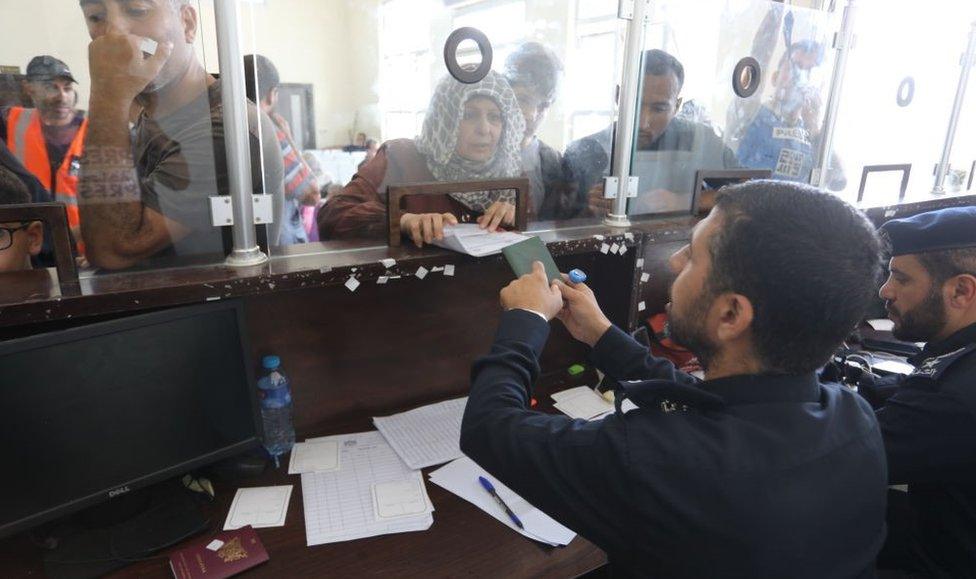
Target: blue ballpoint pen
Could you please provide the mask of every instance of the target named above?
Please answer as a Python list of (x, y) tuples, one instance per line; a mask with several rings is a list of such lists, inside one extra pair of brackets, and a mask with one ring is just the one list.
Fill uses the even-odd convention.
[(516, 526), (520, 529), (524, 529), (524, 525), (498, 494), (492, 483), (486, 478), (480, 475), (478, 478), (481, 485), (494, 499), (505, 511)]

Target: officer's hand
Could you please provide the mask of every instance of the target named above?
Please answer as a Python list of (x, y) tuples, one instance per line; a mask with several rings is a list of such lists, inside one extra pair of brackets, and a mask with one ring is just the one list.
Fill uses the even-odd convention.
[(128, 106), (159, 74), (172, 52), (172, 42), (158, 42), (155, 54), (146, 57), (141, 48), (143, 37), (115, 32), (109, 32), (93, 40), (89, 46), (89, 62), (92, 85), (92, 100), (102, 100)]
[(565, 305), (557, 316), (574, 338), (593, 347), (612, 325), (608, 318), (603, 314), (591, 289), (585, 284), (575, 284), (565, 279), (557, 284)]
[(443, 239), (443, 226), (448, 225), (457, 225), (457, 219), (453, 214), (447, 213), (440, 214), (436, 213), (418, 214), (405, 213), (401, 216), (400, 223), (402, 233), (410, 236), (417, 247), (423, 247), (424, 243), (430, 244), (434, 240)]
[(512, 282), (500, 292), (500, 301), (504, 310), (519, 309), (526, 309), (541, 313), (549, 320), (553, 319), (563, 307), (563, 300), (556, 283), (550, 284), (544, 267), (541, 262), (535, 261), (532, 273), (524, 275)]
[(515, 205), (502, 201), (496, 201), (485, 211), (484, 215), (477, 218), (477, 222), (480, 228), (493, 232), (497, 230), (500, 225), (513, 225), (515, 221)]
[(592, 216), (599, 217), (605, 216), (612, 210), (613, 204), (613, 200), (604, 198), (604, 187), (603, 183), (598, 183), (589, 190), (587, 197), (588, 208)]

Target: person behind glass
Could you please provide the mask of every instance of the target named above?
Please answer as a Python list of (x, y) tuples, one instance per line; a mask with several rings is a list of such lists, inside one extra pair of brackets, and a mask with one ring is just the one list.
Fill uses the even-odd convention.
[[(373, 160), (363, 167), (341, 193), (330, 199), (319, 213), (320, 239), (355, 238), (383, 239), (387, 233), (386, 191), (390, 185), (436, 181), (451, 182), (511, 178), (521, 175), (520, 145), (526, 126), (514, 93), (505, 78), (492, 70), (484, 78), (475, 84), (464, 84), (447, 75), (436, 86), (425, 118), (421, 135), (415, 139), (396, 139), (383, 143)], [(458, 216), (480, 213), (477, 221), (482, 228), (492, 231), (515, 221), (514, 193), (504, 191), (482, 191), (408, 197), (400, 222), (401, 231), (419, 247), (443, 237), (443, 225), (458, 223)]]
[(80, 233), (77, 194), (79, 170), (87, 124), (84, 111), (77, 110), (78, 97), (75, 78), (65, 63), (49, 55), (33, 57), (27, 66), (25, 88), (35, 108), (11, 107), (0, 110), (0, 134), (4, 135), (7, 146), (17, 158), (41, 183), (52, 194), (55, 201), (66, 205), (69, 228), (76, 240)]
[(361, 168), (375, 157), (379, 149), (379, 143), (374, 139), (370, 138), (365, 141), (365, 152), (366, 154), (364, 160), (357, 165), (357, 169)]
[[(695, 173), (701, 169), (731, 169), (739, 166), (734, 154), (714, 131), (706, 125), (678, 117), (682, 104), (681, 92), (685, 77), (684, 67), (674, 56), (657, 49), (645, 51), (643, 57), (642, 90), (640, 99), (635, 161), (631, 171), (641, 179), (641, 194), (630, 202), (628, 213), (647, 213), (659, 211), (689, 210)], [(566, 153), (567, 163), (586, 168), (589, 172), (604, 175), (609, 173), (610, 151), (602, 146), (582, 145), (575, 147), (571, 144)], [(603, 183), (593, 175), (585, 180), (593, 184), (586, 194), (586, 204), (591, 215), (604, 216), (612, 209), (613, 200), (604, 198)], [(644, 166), (638, 160), (642, 152), (659, 153), (659, 157)], [(609, 144), (609, 140), (599, 133), (583, 139)], [(588, 156), (595, 156), (605, 163), (598, 167), (593, 159), (579, 156), (577, 148)]]
[(562, 167), (562, 158), (559, 152), (540, 140), (536, 134), (557, 96), (563, 73), (563, 65), (555, 53), (542, 43), (531, 41), (519, 45), (505, 60), (503, 73), (514, 91), (525, 120), (526, 127), (521, 146), (521, 156), (523, 169), (531, 184), (531, 202), (528, 207), (529, 218), (535, 220), (565, 219), (574, 216), (575, 210), (567, 200), (567, 190)]
[[(88, 132), (79, 188), (83, 237), (90, 262), (104, 269), (125, 269), (151, 258), (181, 263), (211, 261), (224, 255), (223, 232), (211, 224), (209, 196), (229, 193), (220, 82), (208, 73), (197, 59), (193, 45), (197, 32), (197, 12), (189, 0), (80, 0), (90, 37), (89, 60), (92, 83)], [(257, 139), (258, 122), (264, 135), (274, 135), (274, 124), (252, 104), (247, 104), (253, 191), (272, 195), (277, 215), (282, 201), (282, 158), (275, 138)], [(130, 136), (129, 122), (132, 111), (142, 109)], [(276, 225), (269, 228), (269, 242), (276, 245), (279, 232)]]
[(278, 87), (280, 79), (277, 69), (271, 61), (262, 55), (244, 55), (245, 82), (247, 98), (258, 105), (261, 111), (271, 118), (275, 125), (275, 135), (283, 162), (284, 178), (284, 201), (281, 205), (282, 211), (276, 217), (280, 220), (278, 244), (283, 246), (310, 242), (302, 221), (302, 207), (316, 207), (321, 198), (318, 184), (311, 171), (301, 154), (301, 150), (295, 143), (286, 119), (274, 111), (278, 101)]
[[(671, 362), (651, 356), (646, 347), (610, 323), (587, 285), (548, 281), (541, 264), (501, 291), (502, 318), (490, 353), (472, 366), (472, 387), (461, 425), (461, 450), (524, 499), (606, 551), (615, 577), (873, 578), (874, 560), (884, 540), (887, 478), (882, 437), (870, 404), (844, 386), (819, 382), (817, 373), (871, 307), (881, 272), (879, 237), (864, 216), (839, 198), (803, 185), (766, 180), (725, 188), (709, 216), (696, 225), (689, 243), (670, 258), (670, 336), (698, 356), (705, 373), (703, 381), (678, 370)], [(592, 348), (592, 361), (615, 383), (616, 412), (592, 422), (530, 410), (531, 388), (540, 374), (539, 358), (550, 331), (548, 322), (557, 316), (572, 336)]]
[(907, 485), (907, 492), (889, 490), (887, 540), (878, 562), (879, 568), (934, 578), (973, 577), (976, 572), (976, 206), (937, 210), (887, 222), (880, 228), (890, 245), (889, 277), (879, 293), (894, 324), (893, 335), (900, 340), (927, 343), (921, 353), (908, 360), (917, 368), (911, 375), (877, 379), (866, 374), (859, 382), (859, 391), (875, 405), (887, 453), (889, 485)]
[[(37, 220), (27, 222), (0, 222), (0, 274), (32, 269), (32, 259), (41, 252), (44, 239), (44, 228), (42, 223)], [(18, 175), (0, 164), (0, 207), (16, 204), (27, 204), (31, 202), (31, 194)]]
[[(810, 182), (815, 153), (821, 137), (820, 132), (821, 100), (819, 90), (809, 82), (810, 73), (823, 63), (824, 45), (811, 41), (795, 42), (784, 52), (771, 79), (774, 90), (771, 101), (763, 104), (747, 127), (737, 150), (738, 161), (745, 167), (772, 170), (772, 178), (804, 182)], [(825, 185), (832, 190), (843, 190), (847, 183), (838, 156), (833, 155), (829, 182)]]

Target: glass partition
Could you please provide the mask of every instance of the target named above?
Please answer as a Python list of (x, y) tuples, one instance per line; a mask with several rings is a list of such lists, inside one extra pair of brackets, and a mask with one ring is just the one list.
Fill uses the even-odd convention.
[[(876, 0), (860, 2), (855, 25), (856, 39), (849, 60), (834, 140), (834, 149), (847, 176), (845, 185), (839, 191), (846, 199), (869, 205), (898, 203), (901, 173), (875, 173), (870, 170), (878, 166), (911, 165), (911, 171), (905, 201), (917, 201), (931, 198), (935, 167), (941, 155), (960, 72), (960, 57), (965, 50), (970, 25), (976, 18), (976, 3), (941, 0), (926, 3)], [(972, 131), (960, 123), (957, 135), (957, 151), (953, 158), (953, 170), (968, 170), (964, 157)], [(831, 181), (839, 181), (836, 170), (831, 176)]]
[(828, 94), (833, 61), (826, 44), (836, 27), (831, 13), (768, 1), (707, 0), (691, 3), (678, 0), (654, 1), (654, 11), (646, 26), (639, 114), (631, 172), (639, 178), (639, 195), (628, 203), (628, 214), (691, 212), (698, 171), (767, 170), (773, 178), (809, 182), (823, 123), (822, 106)]
[[(215, 72), (216, 52), (203, 41), (212, 31), (213, 21), (195, 0), (83, 0), (77, 3), (48, 0), (39, 2), (5, 2), (0, 8), (0, 18), (9, 25), (0, 44), (2, 128), (9, 153), (4, 165), (18, 164), (36, 177), (49, 199), (65, 204), (82, 276), (178, 265), (223, 263), (229, 231), (212, 225), (210, 197), (228, 194), (219, 91), (221, 86), (210, 73)], [(35, 265), (43, 265), (43, 250)]]
[[(328, 250), (329, 246), (294, 247), (318, 241), (356, 240), (368, 245), (384, 244), (387, 228), (386, 205), (389, 186), (425, 182), (457, 182), (528, 177), (531, 190), (527, 203), (530, 222), (574, 219), (589, 216), (585, 192), (609, 170), (610, 131), (621, 64), (622, 21), (616, 18), (616, 0), (493, 0), (465, 2), (434, 0), (327, 0), (313, 4), (292, 0), (246, 3), (242, 51), (257, 56), (255, 99), (284, 135), (285, 223), (276, 254)], [(510, 226), (515, 213), (510, 191), (487, 191), (447, 194), (409, 210), (406, 220), (449, 222), (448, 214), (487, 223), (494, 215)], [(490, 71), (482, 81), (466, 85), (448, 74), (444, 47), (452, 32), (467, 27), (485, 34), (493, 52)], [(482, 63), (482, 52), (473, 40), (463, 40), (452, 55), (462, 69), (475, 69)], [(291, 164), (288, 151), (298, 152)]]

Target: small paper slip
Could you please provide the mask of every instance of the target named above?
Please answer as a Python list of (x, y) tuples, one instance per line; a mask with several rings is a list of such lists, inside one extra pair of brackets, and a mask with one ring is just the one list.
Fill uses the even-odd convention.
[(894, 322), (889, 319), (873, 319), (871, 320), (867, 320), (867, 322), (874, 330), (879, 331), (892, 331), (894, 327)]
[(419, 469), (447, 462), (462, 456), (459, 445), (461, 422), (467, 397), (446, 401), (421, 407), (405, 412), (385, 417), (374, 417), (372, 422), (403, 461), (412, 469)]
[(590, 388), (586, 386), (582, 386), (552, 394), (552, 398), (556, 401), (554, 405), (558, 410), (571, 417), (586, 420), (591, 420), (602, 417), (614, 411), (614, 405), (609, 402)]
[(377, 520), (383, 520), (421, 514), (432, 510), (422, 478), (418, 481), (412, 478), (408, 480), (395, 481), (374, 484), (372, 489), (373, 493), (375, 515)]
[(503, 248), (527, 239), (527, 237), (518, 233), (503, 231), (490, 232), (481, 228), (476, 224), (458, 224), (444, 227), (444, 237), (440, 240), (434, 240), (433, 244), (443, 248), (450, 249), (464, 254), (481, 257), (500, 253)]
[[(341, 469), (329, 472), (301, 474), (307, 546), (311, 546), (395, 533), (427, 530), (433, 523), (433, 509), (425, 490), (422, 490), (426, 508), (422, 512), (411, 514), (407, 512), (416, 506), (416, 501), (403, 500), (410, 497), (403, 487), (385, 487), (387, 483), (411, 483), (418, 488), (423, 488), (424, 482), (420, 471), (411, 470), (404, 464), (378, 431), (325, 437), (317, 440), (334, 441), (339, 447)], [(390, 514), (399, 500), (400, 516), (382, 518), (377, 515), (380, 511), (374, 489), (381, 486), (380, 498), (384, 505), (382, 512)]]
[(892, 360), (882, 360), (871, 365), (873, 369), (894, 374), (898, 374), (907, 375), (911, 374), (916, 370), (915, 366), (900, 360), (890, 359)]
[(248, 525), (256, 528), (277, 527), (284, 526), (293, 485), (245, 488), (238, 489), (229, 511), (223, 530), (235, 530)]
[[(527, 502), (467, 457), (462, 457), (429, 474), (431, 481), (476, 506), (510, 528), (531, 539), (555, 546), (567, 545), (577, 535)], [(478, 481), (478, 476), (484, 476), (492, 482), (498, 494), (524, 525), (524, 529), (518, 529), (505, 512)]]
[(300, 474), (308, 472), (324, 472), (339, 469), (339, 459), (338, 444), (334, 441), (324, 441), (316, 439), (309, 439), (302, 443), (295, 444), (292, 450), (289, 465), (288, 474)]

